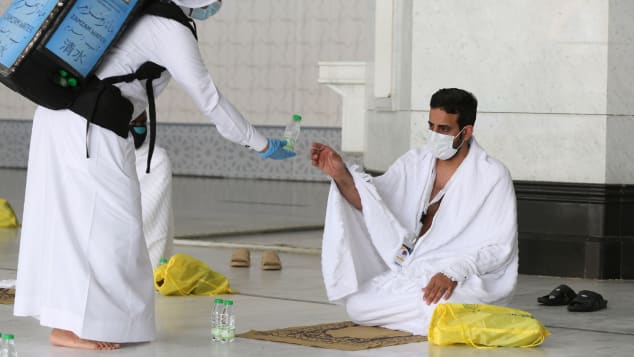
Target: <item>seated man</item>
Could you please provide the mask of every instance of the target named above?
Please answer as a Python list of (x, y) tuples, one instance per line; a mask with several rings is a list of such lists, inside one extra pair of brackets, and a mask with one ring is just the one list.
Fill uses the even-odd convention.
[(440, 89), (432, 96), (428, 121), (430, 133), (426, 147), (411, 150), (396, 161), (383, 176), (373, 178), (353, 168), (348, 169), (333, 148), (314, 142), (311, 152), (312, 164), (333, 178), (328, 202), (322, 250), (322, 271), (329, 300), (345, 305), (349, 316), (356, 323), (407, 331), (417, 335), (426, 335), (434, 308), (438, 302), (505, 304), (509, 302), (516, 283), (518, 264), (516, 202), (511, 175), (503, 164), (488, 155), (478, 144), (473, 135), (478, 100), (464, 89)]
[(158, 146), (154, 147), (151, 163), (150, 173), (146, 173), (149, 145), (145, 139), (147, 135), (147, 120), (146, 113), (144, 112), (130, 123), (130, 133), (134, 140), (136, 159), (136, 170), (140, 185), (143, 227), (143, 231), (153, 270), (158, 266), (162, 258), (170, 258), (174, 235), (174, 222), (172, 206), (172, 174), (170, 160), (165, 150)]

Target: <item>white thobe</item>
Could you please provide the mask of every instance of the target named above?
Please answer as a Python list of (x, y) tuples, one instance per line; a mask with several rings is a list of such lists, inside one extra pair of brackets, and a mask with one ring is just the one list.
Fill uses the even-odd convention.
[(446, 186), (446, 192), (427, 232), (419, 239), (410, 256), (401, 265), (394, 263), (403, 241), (421, 229), (420, 219), (430, 198), (435, 178), (435, 159), (427, 148), (414, 149), (397, 160), (384, 175), (375, 178), (351, 168), (355, 184), (361, 198), (363, 212), (356, 210), (343, 197), (333, 182), (328, 201), (322, 253), (322, 270), (329, 300), (346, 305), (351, 320), (364, 325), (378, 325), (426, 336), (435, 304), (427, 305), (422, 298), (422, 290), (433, 276), (440, 272), (459, 282), (449, 302), (499, 304), (507, 304), (516, 285), (518, 260), (516, 202), (511, 176), (503, 164), (487, 155), (472, 138), (469, 153)]
[[(91, 124), (87, 137), (85, 119), (68, 110), (53, 111), (40, 107), (35, 112), (29, 155), (23, 222), (19, 255), (14, 312), (15, 316), (32, 316), (45, 326), (69, 330), (83, 338), (100, 341), (123, 342), (149, 341), (155, 337), (153, 277), (151, 265), (143, 235), (140, 191), (135, 166), (134, 144), (131, 138), (123, 139), (109, 130)], [(154, 83), (154, 91), (158, 96), (172, 76), (225, 138), (257, 150), (263, 150), (267, 141), (217, 90), (202, 60), (197, 43), (189, 29), (174, 20), (146, 15), (138, 20), (108, 54), (97, 73), (100, 78), (131, 73), (146, 61), (152, 61), (168, 69)], [(134, 106), (134, 119), (148, 106), (144, 80), (117, 84)], [(86, 158), (86, 147), (91, 155)]]
[(158, 266), (161, 258), (169, 258), (172, 250), (174, 235), (174, 221), (172, 205), (172, 178), (171, 163), (166, 151), (159, 146), (155, 146), (152, 158), (150, 173), (146, 173), (149, 148), (148, 139), (135, 151), (136, 157), (136, 170), (140, 185), (141, 192), (143, 224), (143, 232), (153, 270)]

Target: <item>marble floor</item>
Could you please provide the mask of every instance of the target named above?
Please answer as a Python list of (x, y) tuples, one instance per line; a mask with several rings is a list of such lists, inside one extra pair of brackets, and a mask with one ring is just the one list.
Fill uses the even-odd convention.
[[(240, 294), (230, 296), (235, 301), (238, 332), (288, 327), (346, 320), (345, 310), (328, 303), (321, 280), (319, 250), (325, 204), (328, 187), (325, 183), (316, 183), (176, 177), (174, 181), (174, 202), (177, 240), (175, 251), (189, 254), (206, 262), (213, 269), (225, 274)], [(522, 275), (511, 306), (529, 311), (549, 328), (552, 334), (539, 348), (521, 349), (503, 348), (483, 351), (464, 346), (438, 347), (426, 342), (353, 352), (348, 352), (244, 339), (222, 345), (209, 342), (209, 316), (212, 300), (208, 297), (157, 297), (156, 304), (158, 338), (154, 342), (128, 346), (116, 351), (80, 351), (50, 346), (47, 341), (49, 331), (32, 319), (13, 317), (11, 305), (0, 305), (0, 331), (15, 333), (20, 356), (200, 356), (436, 356), (613, 356), (634, 356), (634, 281), (607, 281)], [(563, 282), (578, 291), (584, 289), (598, 291), (609, 301), (608, 309), (591, 313), (570, 313), (563, 307), (540, 307), (535, 299)], [(19, 238), (19, 230), (0, 228), (0, 280), (15, 278)], [(8, 198), (20, 217), (24, 190), (24, 171), (0, 169), (0, 197)], [(278, 250), (283, 263), (282, 271), (262, 271), (259, 266), (261, 250), (273, 247)], [(229, 263), (231, 249), (238, 246), (251, 247), (251, 268), (230, 268)]]

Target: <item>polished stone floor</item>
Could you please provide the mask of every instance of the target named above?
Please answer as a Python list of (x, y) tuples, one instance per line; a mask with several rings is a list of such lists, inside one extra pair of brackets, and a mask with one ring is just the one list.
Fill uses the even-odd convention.
[[(174, 200), (177, 240), (175, 251), (189, 254), (208, 263), (211, 268), (227, 275), (232, 285), (240, 294), (231, 296), (236, 305), (238, 333), (253, 329), (261, 330), (340, 321), (347, 319), (343, 309), (328, 303), (321, 280), (319, 250), (324, 210), (328, 186), (323, 183), (209, 179), (177, 177), (174, 183)], [(47, 342), (48, 330), (31, 319), (13, 317), (11, 305), (0, 305), (0, 331), (15, 333), (20, 356), (174, 356), (318, 356), (569, 356), (634, 356), (634, 281), (607, 281), (535, 276), (521, 276), (512, 306), (531, 312), (549, 328), (552, 334), (541, 347), (528, 349), (505, 348), (482, 351), (464, 346), (438, 347), (426, 342), (354, 352), (347, 352), (243, 339), (224, 345), (210, 344), (208, 318), (212, 301), (209, 297), (157, 297), (156, 304), (158, 338), (155, 342), (130, 346), (116, 351), (79, 351), (50, 346)], [(563, 307), (541, 307), (536, 304), (536, 297), (565, 282), (575, 290), (595, 290), (609, 300), (608, 309), (591, 313), (570, 313)], [(19, 235), (18, 229), (0, 229), (0, 280), (15, 278)], [(24, 170), (0, 170), (0, 196), (9, 199), (20, 217), (24, 188)], [(283, 267), (282, 271), (262, 271), (259, 266), (261, 250), (273, 247), (280, 251)], [(231, 249), (238, 246), (251, 247), (251, 268), (229, 268)]]

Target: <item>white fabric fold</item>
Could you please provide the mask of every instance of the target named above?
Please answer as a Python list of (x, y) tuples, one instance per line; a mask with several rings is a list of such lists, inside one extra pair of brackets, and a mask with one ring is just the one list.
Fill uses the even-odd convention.
[(143, 225), (143, 231), (150, 259), (153, 269), (159, 265), (161, 258), (169, 258), (173, 247), (174, 229), (174, 221), (172, 205), (172, 176), (171, 163), (165, 149), (155, 146), (152, 158), (150, 173), (146, 173), (148, 154), (149, 150), (148, 139), (135, 151), (136, 159), (136, 169), (139, 180), (141, 193)]

